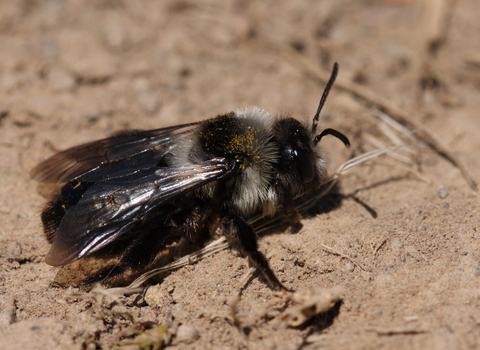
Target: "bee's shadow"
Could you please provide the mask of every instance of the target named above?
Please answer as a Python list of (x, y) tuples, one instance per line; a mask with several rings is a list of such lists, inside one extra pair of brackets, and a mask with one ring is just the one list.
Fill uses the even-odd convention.
[(341, 192), (341, 187), (337, 182), (326, 194), (322, 195), (324, 191), (324, 187), (313, 193), (299, 198), (295, 201), (296, 207), (299, 208), (299, 212), (304, 218), (315, 217), (315, 216), (328, 213), (341, 207), (342, 201), (346, 198)]
[(333, 325), (334, 320), (338, 317), (340, 313), (340, 309), (343, 304), (343, 301), (339, 301), (328, 311), (320, 314), (314, 317), (298, 328), (298, 329), (303, 330), (307, 330), (304, 339), (304, 343), (298, 348), (301, 349), (307, 343), (305, 342), (309, 336), (315, 333), (320, 334), (326, 329)]

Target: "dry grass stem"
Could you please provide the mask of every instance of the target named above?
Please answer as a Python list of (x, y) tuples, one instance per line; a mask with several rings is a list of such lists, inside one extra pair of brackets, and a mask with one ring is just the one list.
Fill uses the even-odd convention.
[(378, 328), (367, 328), (366, 331), (369, 332), (373, 332), (377, 334), (377, 335), (386, 336), (399, 335), (403, 335), (420, 334), (429, 332), (430, 331), (424, 329), (410, 328), (394, 328), (390, 329)]
[(205, 247), (191, 254), (189, 254), (171, 263), (166, 265), (149, 271), (143, 274), (135, 280), (128, 286), (124, 288), (113, 288), (109, 289), (124, 294), (129, 294), (133, 290), (138, 290), (139, 287), (149, 279), (164, 272), (174, 270), (184, 266), (192, 264), (197, 261), (201, 260), (215, 253), (226, 249), (229, 245), (225, 237), (222, 237), (209, 244)]
[(326, 251), (332, 254), (334, 254), (346, 259), (353, 263), (353, 264), (359, 268), (364, 271), (369, 271), (365, 268), (359, 263), (349, 256), (342, 253), (324, 244), (320, 244), (321, 247)]

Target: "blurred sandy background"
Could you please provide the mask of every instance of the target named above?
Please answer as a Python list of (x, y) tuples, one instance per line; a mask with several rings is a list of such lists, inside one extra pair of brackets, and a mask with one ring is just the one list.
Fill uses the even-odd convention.
[[(161, 329), (143, 335), (148, 339), (167, 337), (164, 344), (173, 349), (469, 349), (480, 347), (480, 320), (479, 201), (468, 176), (480, 179), (480, 39), (480, 7), (476, 0), (292, 1), (122, 1), (2, 0), (0, 10), (0, 349), (44, 349), (153, 348), (134, 337), (145, 328), (168, 325), (168, 337)], [(333, 137), (321, 141), (331, 160), (330, 171), (354, 155), (393, 143), (381, 128), (376, 109), (387, 111), (420, 137), (409, 142), (410, 151), (396, 158), (384, 157), (350, 171), (340, 182), (343, 199), (335, 210), (304, 221), (304, 228), (298, 234), (278, 233), (260, 238), (260, 247), (285, 285), (295, 289), (342, 287), (343, 303), (332, 313), (321, 315), (299, 328), (283, 328), (279, 319), (283, 307), (276, 304), (277, 298), (259, 277), (253, 278), (239, 299), (232, 322), (232, 297), (238, 295), (248, 268), (246, 259), (228, 250), (169, 274), (161, 283), (151, 287), (156, 296), (147, 304), (141, 294), (102, 301), (95, 292), (85, 299), (70, 297), (73, 290), (48, 287), (57, 271), (43, 262), (48, 246), (41, 230), (39, 213), (46, 200), (37, 193), (37, 184), (28, 177), (32, 166), (57, 151), (129, 128), (155, 128), (202, 119), (253, 104), (274, 114), (290, 113), (302, 121), (312, 118), (334, 61), (340, 64), (339, 82), (331, 92), (320, 123), (346, 133), (352, 142), (352, 150), (347, 150)], [(441, 143), (431, 148), (431, 134)]]

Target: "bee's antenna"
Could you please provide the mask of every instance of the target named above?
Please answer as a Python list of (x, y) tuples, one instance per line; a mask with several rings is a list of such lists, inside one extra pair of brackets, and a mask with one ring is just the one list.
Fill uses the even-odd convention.
[(315, 136), (314, 141), (314, 145), (317, 145), (320, 140), (326, 135), (331, 135), (336, 137), (342, 141), (347, 148), (351, 147), (350, 146), (350, 143), (348, 139), (345, 135), (338, 131), (333, 129), (328, 128), (324, 130), (319, 135)]
[(317, 124), (319, 119), (319, 116), (330, 90), (333, 85), (338, 73), (339, 67), (337, 62), (335, 62), (333, 66), (333, 69), (329, 80), (325, 88), (322, 96), (316, 113), (313, 118), (312, 130), (312, 134), (314, 134), (317, 128)]

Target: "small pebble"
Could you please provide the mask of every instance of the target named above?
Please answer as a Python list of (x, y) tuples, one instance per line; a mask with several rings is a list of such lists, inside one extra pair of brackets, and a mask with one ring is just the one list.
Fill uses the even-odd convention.
[(353, 272), (355, 268), (354, 264), (349, 262), (347, 262), (344, 266), (344, 270), (348, 272)]
[(442, 185), (443, 186), (439, 186), (438, 190), (437, 194), (438, 193), (439, 198), (444, 199), (448, 196), (448, 192), (446, 188)]
[(305, 259), (301, 258), (298, 258), (294, 263), (296, 266), (303, 267), (305, 266), (305, 261), (306, 263)]
[(158, 283), (157, 285), (153, 285), (148, 288), (145, 293), (144, 299), (146, 303), (150, 306), (157, 306), (161, 305), (162, 299), (162, 291), (161, 287)]
[(194, 327), (190, 325), (184, 324), (179, 326), (177, 332), (175, 340), (175, 343), (191, 343), (198, 339), (200, 336), (198, 330)]

